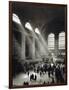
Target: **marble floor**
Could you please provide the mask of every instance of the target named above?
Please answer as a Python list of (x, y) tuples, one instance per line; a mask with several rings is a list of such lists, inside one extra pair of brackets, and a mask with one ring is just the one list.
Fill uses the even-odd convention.
[[(37, 73), (33, 71), (30, 71), (28, 76), (28, 73), (22, 73), (18, 74), (14, 79), (13, 77), (13, 85), (15, 85), (19, 86), (24, 84), (24, 82), (28, 82), (30, 86), (31, 85), (35, 85), (40, 84), (38, 85), (45, 83), (43, 82), (47, 83), (51, 83), (52, 82), (52, 78), (54, 78), (54, 82), (55, 80), (56, 82), (55, 75), (52, 76), (52, 74), (50, 78), (48, 75), (48, 72), (44, 73), (41, 75), (39, 74), (41, 73)], [(30, 82), (30, 75), (32, 75), (33, 74), (37, 76), (37, 79), (35, 80), (31, 80)]]

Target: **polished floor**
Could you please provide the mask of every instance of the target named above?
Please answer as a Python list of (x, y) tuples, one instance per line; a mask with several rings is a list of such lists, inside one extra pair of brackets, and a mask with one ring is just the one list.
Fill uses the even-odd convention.
[[(49, 78), (48, 73), (49, 72), (44, 73), (43, 72), (41, 76), (40, 73), (35, 73), (34, 71), (30, 71), (28, 76), (28, 73), (21, 73), (14, 78), (13, 81), (13, 85), (18, 85), (16, 86), (24, 85), (24, 82), (28, 82), (30, 86), (31, 85), (43, 84), (46, 83), (44, 84), (48, 83), (52, 83), (52, 82), (54, 78), (54, 82), (56, 82), (55, 75), (52, 76), (52, 74)], [(37, 76), (37, 79), (35, 80), (30, 80), (30, 75), (32, 75), (33, 74)]]

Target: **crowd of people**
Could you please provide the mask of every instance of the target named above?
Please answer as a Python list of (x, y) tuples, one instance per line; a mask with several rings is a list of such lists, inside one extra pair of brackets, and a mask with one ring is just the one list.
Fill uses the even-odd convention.
[[(65, 75), (64, 77), (65, 73), (65, 68), (64, 64), (60, 63), (61, 64), (57, 63), (54, 63), (50, 62), (52, 63), (48, 63), (34, 64), (28, 64), (28, 66), (26, 62), (24, 65), (24, 72), (28, 74), (28, 77), (30, 72), (30, 71), (34, 71), (36, 73), (40, 74), (40, 77), (45, 74), (48, 73), (48, 77), (52, 79), (52, 82), (50, 83), (64, 83), (65, 79)], [(33, 72), (31, 76), (30, 74), (30, 82), (32, 80), (37, 81), (37, 75), (34, 75)], [(45, 85), (45, 80), (44, 83)], [(25, 82), (24, 83), (25, 85)], [(28, 83), (27, 82), (27, 84), (28, 84)]]

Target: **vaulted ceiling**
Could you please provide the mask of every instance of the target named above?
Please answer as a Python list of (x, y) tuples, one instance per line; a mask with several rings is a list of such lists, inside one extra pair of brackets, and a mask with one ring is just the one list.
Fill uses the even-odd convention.
[(32, 24), (33, 28), (39, 27), (38, 28), (42, 31), (40, 32), (45, 32), (43, 33), (47, 32), (48, 33), (53, 32), (57, 32), (64, 31), (65, 30), (66, 20), (66, 16), (65, 18), (66, 14), (66, 5), (56, 5), (44, 4), (40, 4), (34, 3), (36, 4), (32, 3), (26, 3), (18, 2), (14, 2), (13, 5), (13, 13), (16, 13), (19, 17), (23, 23), (24, 25), (26, 22), (30, 22)]

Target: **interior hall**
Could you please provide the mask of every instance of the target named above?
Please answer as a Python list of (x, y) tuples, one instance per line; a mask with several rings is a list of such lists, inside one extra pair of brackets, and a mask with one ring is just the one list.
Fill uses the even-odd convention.
[[(53, 5), (55, 6), (42, 5), (29, 3), (18, 3), (14, 2), (13, 5), (12, 21), (13, 31), (13, 85), (23, 85), (27, 84), (28, 85), (39, 84), (60, 83), (64, 83), (66, 79), (65, 77), (66, 73), (65, 69), (66, 55), (66, 46), (65, 42), (66, 36), (65, 32), (66, 26), (65, 15), (66, 17), (65, 11), (66, 13), (66, 8), (62, 5), (63, 6), (59, 6)], [(63, 69), (62, 70), (62, 71), (58, 73), (57, 72), (57, 68)], [(36, 75), (35, 79), (32, 75), (32, 73)], [(59, 75), (61, 73), (63, 75)], [(58, 78), (58, 74), (59, 76)]]

